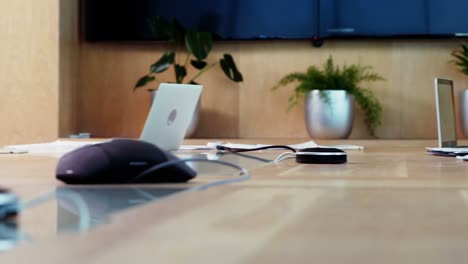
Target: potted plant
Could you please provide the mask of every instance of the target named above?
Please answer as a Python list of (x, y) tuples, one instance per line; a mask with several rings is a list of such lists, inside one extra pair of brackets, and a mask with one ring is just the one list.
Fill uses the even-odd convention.
[(468, 46), (464, 44), (462, 44), (459, 49), (454, 50), (451, 54), (454, 58), (455, 59), (450, 61), (450, 62), (456, 65), (459, 69), (459, 71), (466, 75), (468, 75)]
[[(457, 66), (459, 71), (465, 75), (468, 75), (468, 45), (462, 44), (458, 49), (454, 50), (451, 54), (454, 59), (449, 61)], [(463, 89), (460, 94), (460, 118), (462, 130), (465, 137), (468, 137), (468, 89)]]
[[(233, 57), (227, 53), (217, 60), (209, 63), (206, 60), (212, 50), (213, 42), (213, 38), (211, 32), (202, 32), (191, 29), (186, 29), (174, 19), (169, 20), (159, 17), (154, 17), (149, 20), (153, 33), (158, 37), (165, 40), (169, 43), (169, 50), (164, 53), (158, 60), (149, 67), (149, 72), (140, 78), (136, 83), (134, 87), (134, 91), (154, 81), (159, 82), (185, 83), (190, 84), (197, 84), (196, 79), (204, 73), (215, 66), (219, 65), (226, 76), (231, 80), (235, 82), (242, 82), (243, 78), (234, 61)], [(173, 70), (174, 78), (170, 80), (166, 80), (158, 79), (158, 75), (170, 69)], [(187, 134), (193, 133), (198, 121), (198, 110), (195, 114)], [(188, 67), (193, 67), (195, 72), (192, 76), (188, 77)], [(151, 91), (158, 90), (154, 87), (149, 89)]]
[(298, 83), (289, 99), (289, 103), (288, 110), (297, 105), (301, 99), (305, 97), (305, 112), (307, 128), (310, 136), (314, 138), (344, 138), (348, 137), (351, 131), (354, 114), (354, 99), (365, 114), (365, 122), (370, 135), (375, 136), (375, 130), (381, 123), (381, 116), (382, 108), (378, 99), (371, 90), (360, 86), (362, 81), (374, 81), (385, 80), (380, 75), (372, 71), (371, 66), (364, 66), (357, 64), (339, 67), (334, 65), (332, 56), (329, 57), (321, 70), (315, 66), (310, 66), (306, 72), (294, 72), (287, 75), (280, 80), (273, 88), (274, 90), (292, 83)]

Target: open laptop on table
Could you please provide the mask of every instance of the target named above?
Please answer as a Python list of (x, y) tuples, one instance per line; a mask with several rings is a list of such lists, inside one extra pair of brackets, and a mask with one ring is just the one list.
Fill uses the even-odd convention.
[[(140, 139), (156, 145), (166, 150), (176, 150), (180, 147), (192, 118), (202, 90), (202, 85), (197, 85), (175, 84), (161, 83), (152, 104), (143, 129), (140, 135)], [(0, 154), (39, 153), (57, 153), (59, 155), (90, 144), (95, 144), (103, 141), (68, 141), (58, 140), (54, 142), (7, 146), (4, 148), (0, 148)]]
[(468, 146), (459, 146), (457, 141), (456, 120), (454, 100), (454, 94), (453, 81), (448, 79), (435, 78), (435, 89), (436, 107), (437, 119), (438, 141), (438, 147), (426, 148), (429, 153), (437, 155), (450, 156), (454, 156), (468, 154)]
[(202, 90), (202, 85), (197, 85), (177, 84), (161, 83), (157, 91), (140, 137), (141, 140), (149, 142), (167, 150), (177, 150), (180, 146), (191, 121)]

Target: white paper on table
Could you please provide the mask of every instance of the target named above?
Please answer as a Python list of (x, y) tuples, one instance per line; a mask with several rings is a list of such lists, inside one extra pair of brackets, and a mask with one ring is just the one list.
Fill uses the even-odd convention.
[(181, 145), (178, 150), (209, 150), (213, 149), (212, 147), (208, 147), (207, 145)]
[[(1, 152), (0, 153), (10, 154), (25, 153), (52, 153), (63, 154), (84, 146), (94, 144), (105, 142), (106, 141), (84, 141), (62, 140), (56, 140), (56, 141), (44, 143), (26, 144), (5, 146), (4, 148), (0, 148)], [(240, 149), (251, 149), (268, 146), (272, 146), (265, 144), (244, 144), (232, 143), (210, 142), (205, 145), (184, 145), (180, 146), (179, 150), (208, 150), (215, 149), (218, 144), (226, 147)], [(288, 145), (296, 150), (317, 147), (333, 147), (341, 149), (363, 149), (362, 146), (345, 145), (325, 146), (318, 145), (313, 141), (303, 142), (303, 143)]]
[(7, 150), (11, 150), (14, 152), (25, 152), (34, 154), (37, 153), (65, 153), (84, 146), (94, 144), (101, 143), (105, 141), (78, 141), (60, 140), (56, 140), (56, 141), (44, 143), (26, 144), (5, 146), (3, 149)]
[(448, 147), (426, 147), (426, 151), (430, 154), (440, 156), (444, 156), (455, 157), (455, 155), (458, 159), (467, 160), (468, 160), (468, 159), (462, 158), (468, 154), (468, 148), (460, 147), (454, 147), (456, 148)]
[[(321, 147), (331, 147), (340, 149), (345, 150), (361, 150), (365, 148), (363, 146), (347, 145), (333, 145), (329, 146), (319, 145), (317, 144), (313, 141), (308, 141), (303, 143), (288, 145), (288, 146), (293, 148), (297, 150), (308, 148)], [(208, 143), (207, 146), (208, 146), (212, 145), (214, 149), (217, 145), (223, 145), (221, 146), (226, 147), (234, 149), (252, 149), (264, 147), (268, 146), (272, 146), (271, 145), (263, 144), (248, 144), (226, 143), (218, 143), (220, 142), (215, 143), (211, 142), (213, 143)]]
[(431, 151), (437, 152), (454, 153), (461, 152), (459, 153), (468, 152), (468, 148), (464, 148), (458, 147), (454, 148), (448, 147), (426, 147), (426, 150)]

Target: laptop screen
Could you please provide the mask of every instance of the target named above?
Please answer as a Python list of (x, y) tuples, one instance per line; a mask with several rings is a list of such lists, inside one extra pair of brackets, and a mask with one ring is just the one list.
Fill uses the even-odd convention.
[(454, 100), (453, 81), (451, 80), (436, 78), (435, 81), (436, 108), (437, 112), (437, 117), (438, 135), (439, 147), (454, 147), (457, 145), (456, 128), (456, 123), (454, 105)]
[(140, 137), (141, 140), (149, 142), (158, 146), (166, 150), (177, 150), (181, 144), (194, 114), (202, 89), (201, 85), (180, 84), (168, 83), (161, 83), (158, 89)]

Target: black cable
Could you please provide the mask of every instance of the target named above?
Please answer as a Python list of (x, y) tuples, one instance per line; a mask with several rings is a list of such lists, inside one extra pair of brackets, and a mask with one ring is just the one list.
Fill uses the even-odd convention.
[(286, 145), (272, 145), (255, 148), (249, 149), (232, 148), (220, 145), (217, 145), (216, 148), (217, 150), (226, 151), (234, 153), (241, 152), (245, 152), (252, 151), (270, 149), (286, 149), (296, 152), (296, 149)]
[(212, 160), (197, 158), (188, 158), (186, 159), (176, 159), (164, 162), (151, 167), (142, 172), (133, 179), (134, 183), (135, 182), (144, 177), (155, 172), (156, 171), (166, 167), (172, 166), (180, 163), (193, 162), (198, 162), (215, 163), (227, 166), (236, 169), (240, 171), (240, 175), (249, 175), (248, 171), (245, 169), (235, 164), (223, 161), (216, 160)]
[[(267, 159), (251, 155), (244, 154), (235, 152), (229, 152), (224, 154), (225, 155), (233, 155), (248, 159), (250, 159), (265, 163), (269, 163), (273, 161), (274, 160), (268, 159)], [(222, 152), (221, 154), (223, 154)]]

